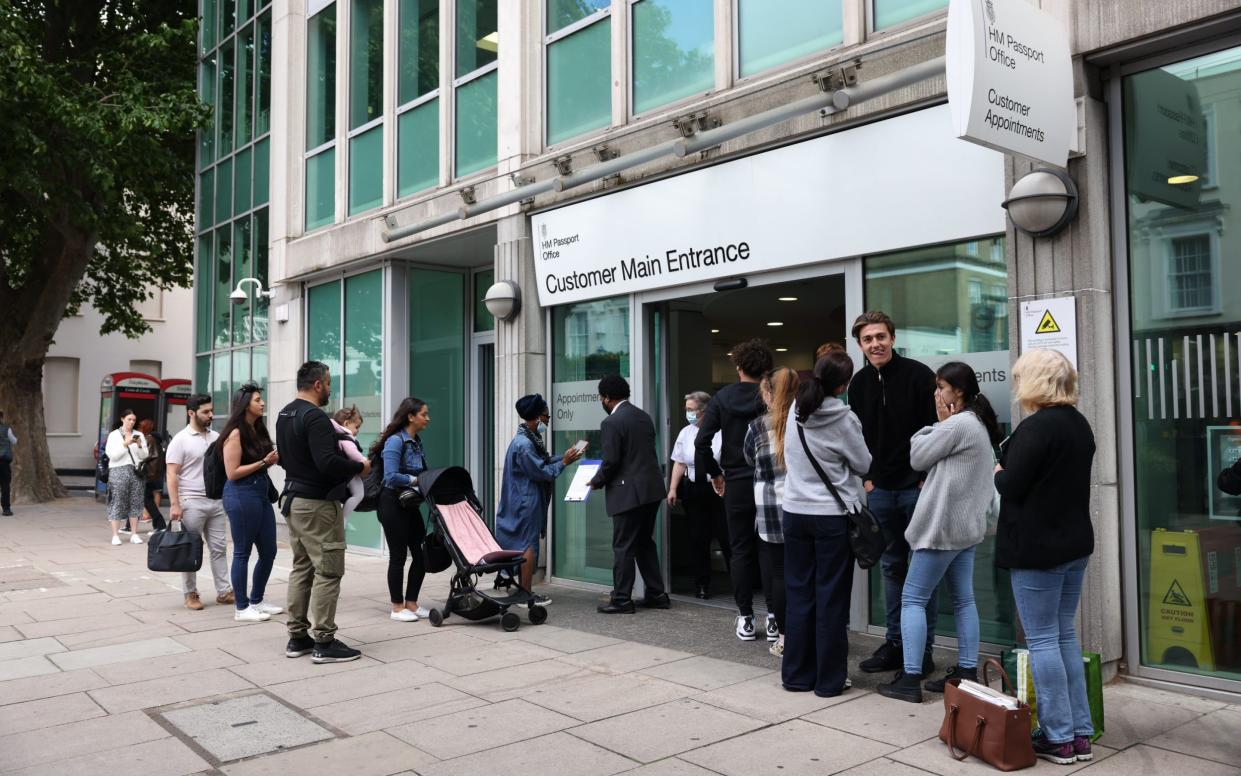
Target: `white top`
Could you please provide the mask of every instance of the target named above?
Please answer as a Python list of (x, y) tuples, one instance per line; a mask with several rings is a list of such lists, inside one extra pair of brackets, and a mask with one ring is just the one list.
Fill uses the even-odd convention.
[(13, 431), (11, 427), (7, 431), (8, 438), (11, 444), (16, 444), (18, 440)]
[(144, 436), (135, 430), (130, 434), (137, 434), (137, 441), (127, 447), (125, 446), (121, 428), (117, 428), (107, 436), (105, 451), (109, 459), (109, 469), (127, 465), (136, 465), (146, 459), (149, 453)]
[(196, 432), (191, 425), (187, 425), (174, 436), (165, 454), (166, 463), (178, 465), (178, 498), (206, 497), (203, 463), (207, 449), (219, 436), (218, 432), (209, 428), (204, 432)]
[[(697, 425), (689, 424), (680, 431), (675, 442), (671, 457), (674, 462), (684, 464), (687, 470), (687, 476), (690, 482), (696, 481), (694, 460), (695, 454), (695, 441), (699, 430)], [(722, 443), (722, 431), (717, 431), (712, 440), (712, 448), (713, 456), (718, 464)]]

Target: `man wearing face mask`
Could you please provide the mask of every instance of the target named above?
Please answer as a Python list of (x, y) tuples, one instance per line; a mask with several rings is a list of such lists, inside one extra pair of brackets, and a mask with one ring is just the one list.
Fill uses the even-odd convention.
[[(521, 420), (514, 438), (506, 451), (500, 498), (495, 524), (495, 538), (503, 549), (523, 552), (525, 560), (520, 569), (520, 587), (530, 591), (537, 560), (540, 538), (546, 534), (547, 511), (552, 497), (553, 482), (566, 467), (581, 457), (582, 452), (571, 446), (558, 458), (549, 454), (545, 446), (549, 408), (542, 396), (536, 393), (522, 397), (516, 403), (516, 410)], [(550, 597), (535, 594), (535, 604), (545, 606), (551, 603)]]

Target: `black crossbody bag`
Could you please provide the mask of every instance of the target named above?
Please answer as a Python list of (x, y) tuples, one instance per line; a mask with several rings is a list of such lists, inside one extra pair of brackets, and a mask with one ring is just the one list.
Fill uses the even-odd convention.
[(810, 449), (806, 439), (803, 426), (798, 422), (797, 428), (800, 441), (809, 461), (822, 481), (844, 510), (850, 521), (848, 534), (851, 550), (860, 568), (868, 569), (877, 564), (889, 544), (889, 540), (880, 523), (867, 506), (863, 505), (855, 512), (846, 504)]

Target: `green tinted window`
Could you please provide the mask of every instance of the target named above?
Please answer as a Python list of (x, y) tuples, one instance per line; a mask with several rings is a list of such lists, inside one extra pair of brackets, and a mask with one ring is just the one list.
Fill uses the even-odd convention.
[[(251, 375), (251, 379), (259, 385), (262, 390), (266, 393), (268, 386), (268, 377), (269, 373), (268, 362), (268, 348), (265, 346), (259, 346), (251, 349), (252, 358)], [(270, 430), (274, 431), (274, 421)]]
[(254, 27), (248, 24), (237, 36), (236, 89), (236, 143), (238, 147), (252, 140), (254, 93), (255, 81), (253, 73), (254, 51)]
[(355, 129), (382, 115), (383, 65), (384, 60), (383, 41), (383, 0), (352, 0), (350, 28), (349, 91), (350, 97), (349, 128)]
[(399, 0), (399, 37), (398, 104), (404, 104), (438, 88), (439, 74), (439, 0)]
[[(261, 282), (264, 289), (269, 289), (269, 252), (268, 213), (267, 209), (261, 209), (254, 214), (253, 219), (254, 246), (253, 251), (253, 276)], [(268, 312), (271, 301), (266, 297), (254, 299), (252, 305), (252, 341), (265, 341), (268, 337)]]
[(211, 392), (215, 413), (213, 427), (218, 431), (224, 424), (228, 417), (231, 397), (231, 358), (228, 352), (215, 354), (213, 361), (213, 367), (211, 371)]
[[(252, 277), (251, 259), (251, 238), (250, 219), (242, 218), (233, 223), (233, 289), (242, 278)], [(247, 284), (243, 290), (247, 296), (246, 302), (233, 305), (232, 316), (232, 344), (243, 344), (251, 341), (250, 330), (250, 322), (252, 314), (252, 303), (255, 291), (253, 284)]]
[(211, 169), (203, 173), (200, 177), (200, 182), (198, 198), (197, 221), (196, 228), (200, 231), (211, 227), (214, 222), (214, 180), (215, 170)]
[(610, 0), (548, 0), (547, 7), (547, 33), (551, 34), (575, 23), (597, 12), (610, 7)]
[(336, 10), (333, 4), (312, 17), (308, 22), (307, 53), (307, 97), (306, 136), (307, 150), (315, 148), (335, 138), (336, 19)]
[(376, 126), (350, 139), (349, 176), (349, 214), (353, 215), (379, 206), (382, 201), (382, 184), (383, 126)]
[(383, 299), (383, 271), (379, 269), (346, 278), (345, 283), (344, 310), (344, 351), (343, 382), (338, 389), (342, 397), (341, 406), (356, 405), (362, 412), (365, 421), (358, 438), (366, 448), (378, 437), (386, 421), (382, 400)]
[(642, 0), (632, 6), (633, 74), (634, 113), (641, 113), (694, 94), (708, 91), (714, 86), (714, 29), (713, 0)]
[(215, 231), (215, 262), (213, 275), (215, 280), (214, 305), (212, 331), (214, 348), (228, 347), (231, 343), (231, 303), (229, 296), (232, 290), (232, 237), (230, 228), (226, 226)]
[(201, 0), (201, 17), (200, 21), (201, 27), (201, 49), (206, 52), (216, 44), (217, 4), (216, 0)]
[(211, 356), (201, 356), (195, 359), (194, 392), (210, 392), (211, 388)]
[(255, 135), (260, 136), (270, 130), (271, 79), (272, 43), (271, 13), (267, 12), (262, 15), (257, 23), (256, 43), (257, 51), (257, 104), (255, 122)]
[(306, 161), (306, 223), (305, 230), (310, 231), (330, 224), (334, 221), (335, 185), (335, 148), (329, 148)]
[(409, 376), (410, 394), (428, 403), (432, 422), (421, 434), (429, 464), (434, 468), (453, 465), (464, 465), (465, 413), (465, 275), (458, 273), (412, 268), (409, 272)]
[(232, 373), (230, 383), (230, 395), (235, 394), (240, 387), (251, 379), (250, 349), (245, 348), (232, 351)]
[(494, 283), (494, 270), (485, 270), (475, 273), (474, 278), (474, 300), (473, 331), (478, 332), (491, 331), (495, 329), (495, 318), (487, 309), (483, 301), (486, 292)]
[(195, 282), (195, 292), (196, 314), (195, 322), (196, 336), (196, 350), (200, 352), (210, 350), (212, 346), (212, 320), (213, 312), (211, 295), (212, 291), (211, 271), (213, 263), (213, 243), (211, 234), (207, 233), (199, 236), (197, 243)]
[(220, 163), (216, 168), (216, 184), (215, 215), (217, 223), (227, 220), (231, 216), (233, 185), (233, 160), (229, 159)]
[(215, 143), (215, 118), (214, 113), (216, 82), (216, 76), (215, 53), (200, 63), (199, 78), (199, 98), (203, 104), (212, 108), (213, 112), (212, 118), (207, 127), (198, 130), (199, 140), (199, 167), (203, 167), (214, 161)]
[(252, 205), (252, 162), (253, 156), (252, 147), (247, 147), (246, 149), (236, 154), (234, 172), (234, 214), (238, 214), (249, 210)]
[(915, 18), (944, 9), (948, 6), (948, 0), (873, 0), (873, 26), (876, 31), (897, 25)]
[(321, 362), (327, 365), (331, 376), (338, 380), (340, 376), (341, 332), (341, 282), (338, 280), (311, 287), (307, 293), (307, 359)]
[(456, 0), (456, 74), (459, 78), (495, 61), (498, 55), (497, 0)]
[(493, 71), (457, 88), (456, 135), (456, 175), (460, 177), (495, 165), (497, 161), (497, 73)]
[(221, 0), (220, 37), (222, 39), (230, 34), (235, 28), (235, 22), (236, 0)]
[(556, 143), (592, 130), (608, 126), (611, 121), (611, 20), (606, 18), (547, 45), (547, 101), (548, 143)]
[(842, 5), (838, 2), (824, 2), (820, 0), (738, 0), (738, 27), (740, 74), (745, 77), (835, 46), (843, 42)]
[(260, 206), (267, 203), (269, 199), (270, 175), (270, 138), (265, 138), (254, 145), (254, 193), (253, 197), (255, 206)]
[(398, 196), (403, 197), (418, 191), (435, 186), (439, 179), (439, 101), (433, 99), (401, 114), (398, 118)]
[(233, 149), (234, 115), (234, 42), (230, 41), (219, 49), (219, 84), (216, 108), (216, 125), (218, 132), (218, 147), (220, 155), (225, 154)]

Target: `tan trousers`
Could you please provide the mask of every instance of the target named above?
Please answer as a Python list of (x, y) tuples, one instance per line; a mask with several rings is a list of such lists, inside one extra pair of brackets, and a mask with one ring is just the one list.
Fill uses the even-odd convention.
[(301, 638), (309, 634), (316, 642), (325, 643), (334, 640), (336, 629), (335, 618), (341, 579), (345, 570), (345, 531), (340, 502), (293, 497), (287, 521), (293, 558), (293, 563), (288, 582), (287, 625), (290, 638)]

